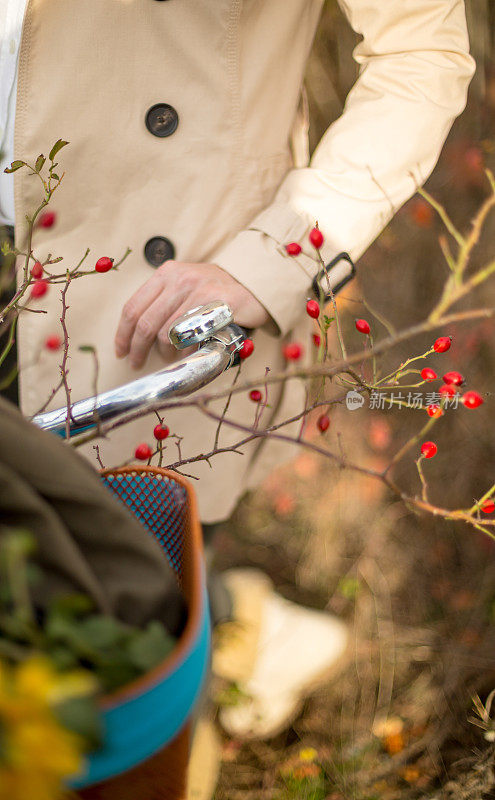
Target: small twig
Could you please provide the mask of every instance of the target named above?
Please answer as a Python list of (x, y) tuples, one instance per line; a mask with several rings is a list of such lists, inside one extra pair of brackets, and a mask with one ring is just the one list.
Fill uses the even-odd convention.
[(396, 330), (392, 323), (388, 320), (379, 312), (377, 312), (375, 308), (371, 306), (368, 300), (363, 299), (362, 302), (365, 307), (385, 328), (390, 336), (392, 337), (396, 335)]
[(428, 502), (427, 491), (427, 484), (424, 475), (422, 467), (423, 454), (415, 461), (417, 468), (422, 487), (422, 498), (424, 502)]
[(444, 225), (460, 247), (464, 246), (465, 239), (457, 229), (447, 213), (444, 207), (423, 188), (417, 186), (417, 192), (433, 207), (440, 217)]
[(12, 321), (9, 331), (8, 339), (4, 349), (0, 356), (0, 368), (5, 360), (13, 345), (15, 340), (15, 335), (17, 320), (16, 316)]
[(48, 398), (42, 406), (38, 410), (34, 416), (36, 416), (44, 412), (52, 400), (56, 395), (63, 385), (63, 379), (61, 378), (58, 384), (52, 390)]
[[(324, 273), (327, 283), (327, 290), (330, 297), (335, 319), (338, 339), (343, 359), (347, 359), (347, 353), (342, 333), (339, 313), (338, 311), (334, 293), (331, 286), (328, 273), (322, 256), (320, 250), (317, 250), (317, 259)], [(320, 298), (321, 296), (321, 287), (320, 289)], [(326, 351), (324, 355), (328, 355)], [(315, 227), (318, 227), (317, 222)]]
[[(231, 401), (233, 394), (232, 390), (228, 396), (219, 422), (216, 430), (213, 449), (216, 449), (218, 446), (219, 438), (222, 422), (226, 415), (230, 406)], [(242, 362), (240, 362), (237, 369), (232, 382), (232, 389), (235, 385), (239, 377), (241, 372)]]
[(95, 450), (95, 455), (98, 463), (101, 468), (101, 469), (105, 469), (105, 467), (103, 463), (101, 458), (100, 453), (99, 445), (93, 445), (93, 449)]
[[(297, 438), (298, 441), (301, 441), (304, 432), (307, 419), (307, 414), (303, 414), (301, 418), (301, 423), (299, 431)], [(305, 388), (305, 397), (304, 410), (306, 410), (308, 406), (309, 400), (309, 391), (307, 385)]]
[(67, 280), (64, 288), (61, 293), (62, 305), (62, 313), (60, 319), (64, 340), (64, 349), (62, 362), (60, 368), (62, 382), (65, 392), (67, 412), (66, 421), (66, 440), (70, 441), (70, 424), (72, 419), (71, 406), (71, 390), (68, 381), (68, 370), (67, 363), (69, 356), (69, 337), (66, 324), (66, 317), (69, 306), (67, 304), (67, 294), (71, 279), (70, 272), (67, 272)]
[(176, 444), (178, 452), (178, 457), (180, 461), (182, 461), (181, 442), (182, 444), (183, 437), (180, 436), (176, 434), (173, 434), (173, 438), (177, 439), (176, 440)]

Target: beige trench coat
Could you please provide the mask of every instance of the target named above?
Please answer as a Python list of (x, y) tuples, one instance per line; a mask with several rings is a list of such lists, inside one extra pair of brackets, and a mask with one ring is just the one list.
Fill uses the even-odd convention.
[[(310, 344), (303, 312), (315, 266), (306, 235), (317, 219), (325, 237), (325, 261), (344, 249), (356, 260), (391, 218), (391, 202), (397, 210), (432, 171), (452, 121), (463, 110), (472, 70), (463, 0), (339, 0), (354, 29), (364, 37), (354, 52), (361, 71), (340, 118), (330, 126), (308, 166), (307, 119), (300, 102), (305, 65), (323, 6), (318, 0), (29, 0), (22, 32), (15, 132), (15, 156), (32, 162), (60, 137), (70, 142), (58, 158), (66, 175), (51, 204), (58, 216), (53, 229), (36, 229), (32, 245), (37, 258), (61, 254), (64, 265), (74, 266), (90, 246), (90, 264), (104, 254), (118, 259), (128, 246), (134, 251), (120, 271), (78, 280), (70, 288), (68, 320), (71, 337), (70, 382), (74, 401), (93, 392), (93, 360), (77, 348), (86, 343), (97, 347), (100, 366), (99, 392), (163, 366), (157, 351), (138, 374), (114, 356), (113, 339), (123, 304), (153, 273), (142, 249), (150, 237), (165, 236), (174, 244), (176, 260), (215, 262), (248, 288), (264, 304), (274, 321), (255, 333), (256, 354), (242, 366), (246, 378), (263, 375), (265, 367), (280, 369), (282, 336), (295, 335)], [(246, 487), (254, 485), (274, 464), (292, 454), (278, 442), (244, 450), (245, 454), (217, 454), (210, 467), (203, 462), (184, 470), (200, 477), (196, 485), (203, 522), (225, 519)], [(58, 379), (58, 358), (41, 347), (47, 335), (59, 329), (60, 293), (53, 289), (38, 303), (48, 315), (23, 314), (19, 326), (22, 408), (28, 415), (37, 411)], [(216, 427), (198, 412), (185, 409), (166, 414), (169, 427), (181, 437), (184, 457), (210, 450)], [(153, 415), (129, 426), (99, 444), (107, 467), (130, 458), (138, 441), (152, 441)], [(15, 172), (16, 245), (26, 248), (26, 214), (35, 210), (40, 197), (38, 182), (23, 171)], [(302, 386), (292, 381), (283, 391), (271, 387), (265, 422), (302, 410)], [(164, 139), (152, 134), (145, 125), (147, 109), (158, 103), (169, 103), (179, 115), (177, 131)], [(245, 423), (253, 419), (253, 404), (244, 396), (235, 397), (230, 417)], [(288, 257), (282, 245), (295, 239), (304, 245), (299, 258)], [(213, 386), (219, 390), (230, 385), (233, 373), (226, 373)], [(239, 435), (226, 427), (220, 444), (232, 443)], [(175, 444), (169, 443), (167, 462), (176, 459)], [(50, 407), (64, 404), (60, 392)]]

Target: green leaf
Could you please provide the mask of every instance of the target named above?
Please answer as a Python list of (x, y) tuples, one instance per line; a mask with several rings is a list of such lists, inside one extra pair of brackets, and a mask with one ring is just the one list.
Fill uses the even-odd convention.
[(49, 608), (51, 614), (57, 614), (68, 617), (77, 617), (88, 613), (94, 609), (94, 602), (89, 596), (81, 593), (74, 593), (72, 594), (58, 596), (51, 601)]
[(11, 163), (10, 167), (4, 169), (5, 174), (6, 173), (11, 173), (16, 171), (27, 164), (24, 161), (16, 160)]
[(50, 609), (46, 620), (45, 629), (45, 634), (49, 640), (58, 642), (59, 641), (71, 643), (78, 640), (74, 619), (57, 610)]
[(138, 677), (139, 673), (138, 670), (126, 661), (122, 654), (120, 660), (115, 659), (109, 663), (97, 666), (96, 669), (96, 675), (101, 684), (106, 692), (110, 692), (129, 683)]
[(101, 658), (110, 659), (118, 657), (123, 642), (128, 636), (127, 628), (120, 622), (109, 617), (94, 615), (82, 620), (56, 611), (49, 614), (47, 619), (45, 631), (48, 638), (55, 642), (64, 642), (79, 655), (89, 659), (94, 663), (99, 662)]
[(57, 670), (62, 672), (76, 667), (79, 663), (77, 657), (68, 647), (62, 645), (58, 645), (47, 651), (50, 658)]
[(137, 668), (144, 671), (151, 669), (163, 660), (173, 649), (175, 645), (175, 641), (168, 633), (160, 622), (152, 620), (144, 631), (137, 632), (130, 640), (127, 646), (127, 650), (131, 663)]
[(91, 648), (99, 650), (113, 647), (121, 643), (129, 635), (127, 626), (112, 617), (101, 615), (93, 615), (84, 620), (79, 624), (78, 633), (82, 640), (88, 644)]
[(59, 176), (55, 173), (51, 173), (51, 177), (56, 180), (58, 181), (60, 180)]
[(49, 157), (50, 161), (53, 161), (56, 155), (62, 148), (68, 144), (69, 144), (69, 142), (59, 139), (54, 145), (51, 150), (49, 154)]
[(81, 345), (78, 347), (79, 351), (84, 352), (95, 353), (96, 351), (95, 347), (91, 345)]
[(39, 173), (43, 166), (46, 160), (46, 159), (43, 154), (40, 154), (37, 159), (35, 165), (35, 170), (38, 174)]
[(102, 720), (95, 699), (91, 697), (79, 697), (69, 699), (56, 706), (55, 713), (58, 719), (63, 726), (84, 738), (87, 744), (88, 750), (94, 750), (100, 748), (103, 742), (103, 727)]
[(0, 250), (3, 256), (7, 256), (11, 254), (17, 254), (19, 251), (15, 248), (11, 248), (10, 243), (7, 241), (3, 241), (0, 246)]

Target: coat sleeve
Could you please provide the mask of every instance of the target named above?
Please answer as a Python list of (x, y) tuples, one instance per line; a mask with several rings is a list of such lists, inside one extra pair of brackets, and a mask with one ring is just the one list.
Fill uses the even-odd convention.
[[(259, 214), (246, 230), (240, 232), (211, 259), (249, 289), (268, 310), (280, 333), (285, 334), (297, 322), (317, 266), (310, 256), (312, 249), (307, 237), (316, 220), (325, 238), (322, 254), (326, 264), (338, 251), (347, 250), (355, 261), (379, 234), (396, 211), (428, 177), (433, 169), (452, 123), (465, 107), (468, 86), (475, 68), (469, 49), (464, 0), (338, 0), (354, 30), (363, 37), (353, 52), (359, 67), (359, 77), (347, 97), (343, 113), (328, 129), (321, 140), (308, 167), (290, 170), (280, 186), (273, 203)], [(284, 244), (298, 240), (304, 249), (297, 258), (286, 255)]]

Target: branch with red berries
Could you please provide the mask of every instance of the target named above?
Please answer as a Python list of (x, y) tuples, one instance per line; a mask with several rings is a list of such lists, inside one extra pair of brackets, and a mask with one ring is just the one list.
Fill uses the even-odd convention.
[[(228, 418), (225, 412), (217, 414), (210, 409), (211, 402), (224, 398), (229, 402), (233, 394), (247, 391), (252, 402), (259, 405), (266, 397), (267, 385), (286, 381), (290, 377), (311, 378), (313, 374), (337, 376), (348, 372), (348, 363), (339, 361), (322, 374), (321, 368), (315, 373), (313, 368), (300, 369), (296, 367), (278, 375), (264, 375), (264, 395), (254, 381), (234, 385), (227, 391), (203, 394), (195, 399), (165, 402), (159, 405), (156, 413), (179, 408), (197, 408), (217, 423), (237, 430), (245, 435), (232, 445), (221, 447), (216, 440), (209, 452), (179, 458), (166, 464), (167, 468), (179, 471), (184, 467), (202, 461), (211, 462), (215, 456), (227, 452), (243, 453), (243, 447), (257, 439), (276, 439), (297, 444), (331, 460), (337, 467), (355, 471), (381, 481), (412, 509), (448, 519), (467, 523), (495, 537), (495, 520), (481, 520), (479, 515), (489, 516), (494, 510), (495, 485), (488, 488), (482, 498), (469, 509), (448, 509), (435, 506), (428, 502), (422, 468), (423, 461), (434, 457), (438, 451), (437, 444), (426, 438), (434, 424), (444, 413), (444, 405), (464, 379), (460, 373), (452, 371), (444, 373), (439, 403), (431, 403), (426, 408), (428, 420), (418, 433), (401, 447), (383, 471), (372, 470), (324, 447), (312, 440), (283, 434), (282, 429), (318, 410), (316, 425), (319, 432), (324, 435), (331, 426), (330, 409), (345, 402), (347, 392), (328, 398), (314, 400), (295, 416), (265, 428), (260, 428), (258, 415), (250, 426)], [(394, 466), (413, 450), (418, 453), (416, 462), (422, 485), (421, 497), (410, 495), (399, 487), (391, 476)], [(386, 386), (406, 386), (399, 383), (399, 378), (410, 372), (409, 365), (434, 353), (446, 353), (451, 345), (451, 338), (442, 336), (437, 339), (429, 350), (408, 360), (387, 376)], [(158, 454), (163, 464), (163, 447), (141, 443), (135, 450), (134, 459), (150, 464)], [(485, 402), (478, 392), (470, 390), (462, 394), (461, 402), (468, 411), (478, 408)], [(142, 416), (141, 411), (103, 426), (100, 435), (105, 435)], [(437, 373), (430, 366), (415, 371), (422, 378), (410, 386), (417, 387), (438, 379)], [(302, 346), (292, 346), (283, 350), (288, 363), (293, 364), (302, 357)], [(374, 357), (370, 350), (356, 353), (348, 358), (353, 362), (362, 361)], [(357, 390), (371, 393), (371, 386), (363, 380)], [(75, 442), (76, 446), (95, 438), (95, 434), (90, 434)], [(414, 333), (428, 330), (429, 323), (425, 323), (426, 328), (415, 326)], [(391, 348), (394, 342), (386, 340)], [(132, 457), (124, 463), (133, 463)], [(405, 330), (401, 336), (407, 339)]]
[[(316, 325), (311, 339), (312, 363), (303, 363), (305, 344), (295, 341), (284, 342), (281, 349), (287, 367), (279, 372), (268, 368), (257, 380), (243, 380), (242, 364), (255, 351), (252, 340), (245, 341), (241, 354), (241, 364), (229, 389), (221, 392), (204, 392), (199, 396), (158, 404), (154, 410), (159, 420), (152, 430), (153, 446), (146, 442), (139, 443), (126, 463), (138, 461), (163, 465), (178, 471), (190, 464), (205, 461), (211, 465), (217, 455), (228, 451), (242, 455), (247, 444), (258, 439), (276, 439), (297, 444), (327, 458), (337, 467), (356, 471), (381, 481), (411, 509), (467, 524), (495, 538), (495, 519), (488, 518), (495, 510), (495, 485), (486, 487), (482, 496), (468, 509), (449, 509), (436, 506), (429, 501), (426, 464), (438, 453), (438, 446), (431, 436), (455, 398), (467, 410), (477, 409), (485, 402), (480, 393), (471, 389), (458, 394), (465, 381), (460, 372), (448, 370), (443, 374), (442, 383), (425, 407), (411, 402), (417, 388), (429, 386), (440, 378), (427, 361), (430, 355), (446, 353), (451, 345), (451, 336), (439, 335), (427, 350), (411, 356), (383, 374), (380, 359), (400, 344), (423, 334), (448, 328), (452, 323), (494, 317), (495, 309), (482, 307), (462, 310), (454, 308), (495, 273), (495, 260), (478, 269), (471, 269), (470, 259), (489, 213), (495, 205), (495, 179), (487, 172), (490, 192), (465, 235), (457, 229), (443, 207), (423, 190), (418, 190), (444, 222), (448, 237), (441, 237), (440, 245), (448, 266), (449, 274), (439, 299), (422, 322), (399, 331), (364, 304), (389, 333), (381, 339), (368, 319), (355, 319), (354, 331), (364, 338), (364, 347), (356, 347), (349, 335), (345, 337), (338, 303), (325, 276), (321, 281), (319, 299), (306, 299), (306, 312)], [(306, 423), (310, 415), (315, 415), (318, 435), (327, 438), (331, 429), (332, 409), (348, 401), (349, 394), (363, 403), (366, 396), (370, 404), (387, 403), (387, 408), (404, 407), (425, 415), (427, 419), (415, 435), (401, 445), (384, 470), (373, 470), (347, 459), (339, 441), (336, 451), (308, 436)], [(13, 162), (11, 171), (24, 167), (39, 175), (45, 190), (45, 199), (30, 220), (28, 249), (25, 253), (14, 252), (25, 257), (23, 278), (13, 299), (0, 316), (0, 322), (25, 311), (43, 311), (35, 305), (54, 284), (62, 287), (62, 338), (53, 333), (46, 341), (46, 348), (63, 351), (60, 381), (50, 398), (64, 386), (70, 420), (70, 386), (68, 381), (69, 335), (66, 295), (73, 279), (117, 269), (130, 251), (117, 263), (107, 256), (100, 257), (91, 271), (82, 269), (89, 250), (74, 268), (59, 274), (51, 273), (51, 265), (62, 259), (49, 257), (44, 263), (35, 258), (31, 245), (34, 224), (54, 225), (57, 219), (45, 207), (61, 180), (54, 172), (56, 154), (66, 143), (60, 140), (51, 151), (48, 177), (43, 176), (42, 155), (33, 167), (24, 162)], [(171, 434), (163, 416), (166, 411), (176, 407), (198, 409), (217, 424), (209, 452), (182, 456), (180, 432)], [(264, 424), (270, 386), (286, 383), (290, 378), (304, 381), (306, 402), (300, 412), (293, 417), (273, 424)], [(318, 271), (325, 275), (323, 255), (324, 237), (317, 224), (309, 233), (307, 243), (290, 242), (285, 245), (286, 257), (296, 259), (303, 252), (313, 258)], [(419, 494), (410, 494), (395, 482), (394, 473), (397, 464), (408, 458), (416, 466), (419, 485)], [(254, 407), (254, 419), (250, 425), (229, 417), (233, 394), (246, 393)], [(103, 437), (150, 411), (131, 414), (122, 419), (99, 426), (97, 430), (76, 440), (75, 446)], [(232, 444), (222, 446), (220, 440), (223, 426), (239, 431), (239, 438)], [(171, 460), (167, 454), (167, 440), (175, 440), (179, 456)], [(334, 330), (339, 350), (337, 358), (330, 353), (329, 335)], [(0, 365), (15, 337), (14, 318), (6, 347), (0, 357)], [(212, 402), (224, 399), (222, 413), (212, 411)], [(298, 423), (298, 432), (295, 436), (283, 430), (293, 423)], [(95, 358), (96, 374), (98, 362), (95, 349), (91, 348)], [(28, 302), (24, 306), (20, 301), (28, 294)], [(100, 466), (103, 459), (97, 450)]]
[[(54, 171), (58, 165), (54, 158), (69, 143), (61, 139), (52, 146), (47, 160), (43, 154), (39, 155), (34, 165), (21, 160), (14, 161), (4, 171), (9, 174), (24, 168), (40, 180), (43, 188), (43, 198), (35, 212), (27, 220), (27, 247), (25, 252), (13, 247), (6, 241), (2, 243), (1, 250), (3, 256), (23, 257), (24, 261), (20, 275), (16, 275), (17, 286), (10, 301), (0, 311), (0, 337), (6, 332), (6, 343), (0, 350), (0, 368), (5, 361), (14, 344), (18, 317), (21, 312), (47, 313), (40, 305), (42, 300), (54, 285), (61, 287), (61, 297), (62, 311), (60, 319), (62, 336), (56, 333), (50, 334), (45, 341), (45, 347), (51, 351), (64, 350), (60, 368), (61, 375), (60, 382), (54, 388), (38, 413), (44, 410), (61, 388), (65, 388), (67, 405), (70, 410), (70, 387), (68, 382), (69, 336), (66, 324), (67, 309), (67, 291), (72, 281), (89, 275), (117, 270), (131, 252), (129, 247), (119, 261), (105, 256), (98, 258), (93, 269), (82, 269), (90, 252), (88, 248), (76, 266), (59, 273), (52, 271), (52, 266), (63, 260), (62, 256), (54, 258), (50, 255), (44, 260), (36, 258), (32, 245), (34, 227), (50, 228), (56, 225), (57, 219), (55, 212), (47, 208), (55, 192), (63, 180), (65, 173), (60, 176)], [(2, 381), (2, 389), (17, 377), (15, 372)], [(68, 414), (67, 432), (69, 428), (70, 413)]]
[[(452, 336), (440, 335), (426, 351), (410, 357), (385, 375), (380, 375), (378, 359), (399, 344), (421, 334), (459, 322), (495, 316), (495, 308), (483, 308), (455, 311), (454, 307), (495, 272), (495, 260), (469, 273), (470, 256), (479, 239), (482, 228), (490, 210), (495, 206), (495, 183), (492, 174), (487, 172), (491, 193), (475, 217), (466, 236), (457, 230), (444, 209), (425, 192), (421, 191), (441, 216), (457, 250), (454, 255), (443, 236), (440, 241), (450, 272), (440, 298), (424, 321), (398, 332), (378, 315), (378, 319), (391, 334), (375, 343), (371, 323), (363, 318), (355, 319), (355, 330), (365, 338), (365, 347), (349, 355), (339, 315), (338, 305), (329, 285), (321, 287), (320, 300), (307, 299), (306, 312), (319, 326), (311, 337), (316, 352), (311, 365), (300, 366), (304, 349), (300, 342), (288, 342), (281, 347), (288, 368), (280, 373), (270, 372), (258, 381), (241, 381), (242, 371), (237, 372), (230, 390), (223, 392), (205, 393), (193, 400), (173, 401), (159, 405), (159, 412), (178, 407), (195, 407), (217, 423), (215, 440), (209, 452), (174, 460), (166, 465), (176, 470), (205, 459), (209, 464), (216, 455), (226, 452), (242, 453), (245, 445), (256, 439), (277, 439), (298, 444), (328, 458), (339, 467), (357, 471), (382, 481), (412, 509), (468, 524), (495, 538), (495, 520), (486, 518), (495, 511), (495, 485), (488, 487), (482, 497), (468, 509), (447, 509), (430, 504), (424, 465), (438, 454), (438, 446), (431, 438), (432, 430), (454, 399), (468, 410), (478, 409), (485, 402), (480, 393), (472, 389), (459, 393), (466, 380), (458, 371), (448, 370), (441, 377), (442, 382), (425, 408), (416, 406), (402, 396), (403, 390), (413, 390), (441, 379), (424, 361), (432, 354), (444, 354), (450, 349)], [(318, 410), (316, 426), (321, 435), (331, 428), (331, 406), (343, 403), (349, 391), (368, 396), (371, 403), (376, 395), (384, 395), (389, 408), (399, 406), (426, 413), (428, 419), (416, 434), (403, 444), (383, 471), (371, 470), (303, 436), (305, 418)], [(299, 378), (312, 388), (306, 390), (306, 405), (298, 416), (264, 428), (260, 424), (270, 384), (284, 383), (290, 378)], [(396, 464), (413, 454), (420, 484), (420, 493), (415, 495), (405, 492), (392, 477)], [(234, 393), (247, 393), (256, 408), (254, 422), (250, 425), (226, 417)], [(321, 249), (324, 243), (323, 235), (317, 225), (308, 236), (318, 267), (324, 267)], [(224, 425), (243, 433), (243, 437), (226, 448), (219, 445), (219, 430)], [(340, 351), (339, 359), (331, 358), (327, 333), (334, 325)], [(133, 456), (151, 463), (158, 450), (141, 444)], [(288, 257), (296, 258), (304, 250), (298, 242), (290, 242), (285, 247)], [(283, 427), (302, 419), (299, 436), (285, 435)], [(212, 402), (226, 397), (225, 408), (220, 415), (211, 410)], [(123, 421), (104, 426), (102, 433), (117, 429)], [(331, 382), (347, 390), (345, 394), (334, 394)], [(245, 346), (247, 357), (253, 352), (253, 343), (249, 340)], [(322, 302), (325, 293), (330, 295), (329, 312)], [(365, 375), (365, 364), (372, 364), (371, 377)], [(323, 397), (328, 389), (331, 396)], [(132, 414), (125, 422), (135, 418)]]

